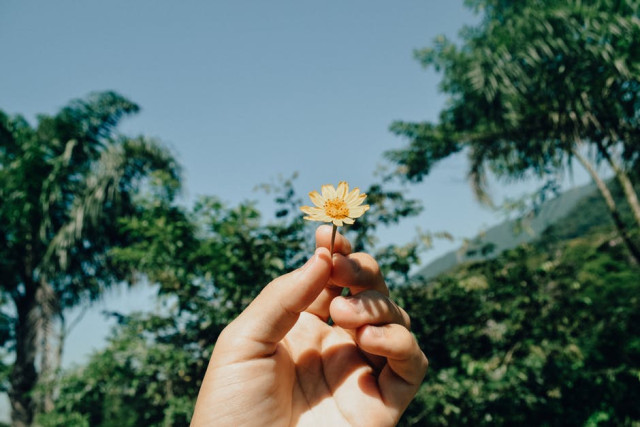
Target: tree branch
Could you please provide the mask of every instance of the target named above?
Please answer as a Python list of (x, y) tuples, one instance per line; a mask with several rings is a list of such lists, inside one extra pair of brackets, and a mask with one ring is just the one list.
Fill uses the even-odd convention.
[(572, 155), (579, 161), (589, 174), (595, 183), (604, 199), (609, 210), (615, 225), (623, 240), (627, 248), (633, 257), (636, 263), (640, 265), (640, 251), (631, 238), (624, 222), (622, 219), (615, 201), (609, 189), (594, 167), (584, 155), (574, 146), (572, 149)]

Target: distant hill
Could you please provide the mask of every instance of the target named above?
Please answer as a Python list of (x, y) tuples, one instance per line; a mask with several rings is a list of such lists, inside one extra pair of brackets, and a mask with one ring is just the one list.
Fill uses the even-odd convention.
[[(414, 275), (423, 279), (430, 279), (449, 270), (462, 262), (481, 260), (494, 257), (507, 250), (540, 237), (546, 231), (553, 230), (554, 238), (562, 234), (564, 238), (575, 237), (594, 224), (602, 221), (608, 224), (610, 220), (607, 211), (593, 205), (600, 204), (600, 197), (594, 184), (574, 188), (562, 193), (556, 197), (543, 203), (535, 216), (527, 219), (506, 221), (496, 226), (490, 228), (485, 232), (473, 239), (467, 247), (447, 253), (431, 262)], [(562, 227), (551, 227), (559, 223), (563, 223)], [(588, 215), (583, 214), (588, 211)]]

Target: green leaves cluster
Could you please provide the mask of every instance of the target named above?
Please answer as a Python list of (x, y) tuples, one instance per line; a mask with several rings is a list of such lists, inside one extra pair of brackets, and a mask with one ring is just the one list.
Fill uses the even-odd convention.
[(389, 157), (403, 167), (402, 172), (407, 178), (419, 180), (428, 173), (435, 162), (466, 147), (472, 162), (471, 172), (476, 184), (481, 187), (484, 168), (488, 166), (499, 176), (520, 177), (528, 171), (541, 176), (566, 165), (573, 147), (581, 142), (597, 144), (602, 155), (613, 150), (620, 150), (622, 161), (636, 163), (638, 154), (636, 142), (640, 132), (637, 112), (640, 104), (640, 24), (638, 1), (566, 1), (547, 0), (518, 2), (484, 1), (469, 2), (484, 14), (481, 25), (461, 30), (462, 46), (457, 45), (443, 36), (438, 37), (431, 47), (416, 51), (416, 57), (426, 67), (433, 67), (444, 74), (440, 89), (449, 95), (449, 105), (441, 114), (438, 124), (396, 122), (391, 127), (392, 131), (409, 139), (408, 148), (389, 152)]
[(625, 425), (640, 420), (640, 411), (635, 403), (640, 397), (640, 269), (630, 265), (618, 238), (610, 232), (600, 232), (548, 245), (547, 240), (508, 251), (494, 260), (467, 265), (430, 283), (395, 289), (394, 295), (413, 316), (412, 328), (429, 357), (431, 370), (425, 383), (403, 419), (403, 425), (594, 425), (605, 420), (611, 425)]
[(137, 316), (121, 320), (121, 324), (110, 339), (106, 349), (94, 354), (86, 366), (67, 372), (56, 386), (60, 393), (53, 411), (40, 415), (38, 422), (44, 426), (82, 426), (187, 425), (193, 409), (192, 397), (194, 384), (206, 365), (206, 361), (193, 346), (175, 346), (174, 337), (162, 333), (178, 327), (167, 318), (161, 319), (153, 316), (146, 318)]

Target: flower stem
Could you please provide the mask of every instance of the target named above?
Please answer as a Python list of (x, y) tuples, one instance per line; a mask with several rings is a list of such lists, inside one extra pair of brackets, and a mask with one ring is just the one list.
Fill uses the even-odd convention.
[(331, 257), (333, 255), (334, 247), (334, 243), (337, 230), (337, 227), (334, 223), (332, 226), (332, 233), (330, 245), (330, 253)]

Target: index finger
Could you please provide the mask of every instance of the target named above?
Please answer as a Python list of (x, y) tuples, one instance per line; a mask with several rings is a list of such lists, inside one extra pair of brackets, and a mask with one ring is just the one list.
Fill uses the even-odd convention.
[(333, 266), (330, 280), (336, 285), (349, 288), (352, 294), (354, 295), (366, 290), (374, 290), (388, 297), (389, 291), (377, 261), (371, 256), (365, 253), (355, 253), (347, 256), (343, 256), (339, 254), (333, 255)]

